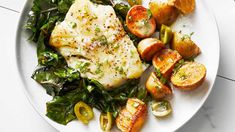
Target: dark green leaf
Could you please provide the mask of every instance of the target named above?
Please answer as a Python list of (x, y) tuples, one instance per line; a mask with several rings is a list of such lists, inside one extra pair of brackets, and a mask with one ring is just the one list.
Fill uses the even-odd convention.
[(74, 0), (60, 0), (58, 3), (58, 8), (59, 12), (63, 13), (67, 13), (67, 12), (72, 4)]
[(37, 43), (37, 50), (38, 60), (38, 64), (44, 66), (55, 66), (53, 67), (57, 66), (58, 67), (62, 65), (65, 65), (66, 63), (63, 57), (54, 51), (49, 47), (48, 47), (46, 43), (45, 45), (46, 38), (43, 32), (41, 32)]
[(74, 81), (75, 80), (79, 80), (80, 78), (80, 73), (76, 70), (71, 68), (65, 67), (67, 68), (59, 68), (55, 70), (54, 74), (58, 76), (60, 78), (62, 78), (70, 82)]
[(145, 100), (147, 96), (147, 91), (145, 87), (140, 87), (139, 86), (138, 91), (136, 96), (138, 99)]
[(40, 28), (41, 32), (42, 30), (44, 34), (48, 37), (49, 37), (51, 33), (54, 28), (57, 21), (62, 21), (61, 17), (59, 16), (48, 16), (51, 18), (48, 18), (48, 19), (44, 25)]
[(61, 95), (68, 91), (75, 89), (78, 87), (78, 83), (75, 81), (79, 81), (80, 79), (80, 75), (78, 71), (67, 67), (63, 68), (44, 67), (40, 67), (42, 68), (37, 69), (32, 76), (32, 78), (44, 87), (49, 95), (55, 96), (56, 95)]
[(62, 88), (62, 87), (65, 82), (64, 80), (55, 75), (51, 69), (44, 67), (37, 69), (32, 76), (32, 78), (44, 87), (49, 95), (53, 95), (51, 96), (57, 95)]
[(65, 125), (72, 120), (76, 118), (75, 114), (74, 113), (74, 105), (78, 102), (82, 100), (84, 100), (84, 95), (85, 95), (84, 91), (81, 91), (78, 89), (71, 91), (63, 96), (55, 96), (52, 101), (48, 102), (47, 103), (47, 112), (46, 116), (47, 116), (51, 119), (61, 124)]
[(130, 8), (129, 6), (123, 3), (117, 3), (119, 4), (115, 4), (114, 9), (119, 15), (120, 13), (120, 16), (123, 17), (121, 18), (125, 20), (128, 12)]
[(90, 1), (97, 4), (107, 5), (111, 5), (114, 4), (110, 1), (112, 0), (92, 0)]
[(45, 36), (41, 31), (39, 38), (37, 42), (37, 56), (39, 57), (42, 52), (46, 51), (46, 46), (44, 40), (45, 42)]
[(39, 53), (38, 59), (38, 63), (41, 65), (46, 66), (55, 66), (59, 63), (59, 59), (58, 54), (52, 52), (46, 51), (44, 52)]

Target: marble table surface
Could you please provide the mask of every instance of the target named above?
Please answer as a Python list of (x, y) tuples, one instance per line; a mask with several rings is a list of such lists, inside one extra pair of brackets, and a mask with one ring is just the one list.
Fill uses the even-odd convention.
[[(178, 130), (178, 132), (230, 132), (235, 131), (235, 116), (233, 112), (235, 111), (235, 103), (234, 99), (235, 95), (235, 54), (235, 4), (234, 0), (205, 0), (211, 9), (213, 11), (218, 24), (220, 37), (221, 51), (220, 65), (214, 88), (207, 101), (195, 116), (191, 120)], [(17, 74), (16, 65), (13, 54), (15, 39), (15, 32), (20, 13), (26, 0), (0, 0), (0, 46), (1, 44), (0, 53), (0, 60), (6, 57), (10, 58), (8, 62), (1, 62), (0, 69), (1, 76), (0, 77), (1, 89), (0, 96), (0, 132), (12, 132), (16, 131), (29, 132), (58, 132), (46, 122), (42, 119), (32, 107), (26, 98), (19, 83), (19, 79), (15, 75)]]

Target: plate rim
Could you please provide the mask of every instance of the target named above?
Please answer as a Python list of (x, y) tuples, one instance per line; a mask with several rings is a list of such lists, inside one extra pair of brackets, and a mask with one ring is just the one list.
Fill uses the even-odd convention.
[[(44, 114), (39, 111), (39, 109), (33, 101), (31, 97), (30, 98), (29, 93), (26, 89), (24, 84), (24, 80), (22, 79), (22, 75), (20, 63), (19, 55), (19, 50), (17, 50), (19, 45), (16, 43), (19, 42), (19, 37), (21, 33), (20, 29), (21, 30), (22, 29), (21, 24), (22, 26), (24, 22), (22, 21), (25, 16), (24, 11), (27, 10), (27, 6), (29, 5), (31, 1), (30, 0), (26, 0), (23, 7), (20, 11), (20, 17), (18, 18), (16, 31), (15, 32), (15, 44), (14, 48), (16, 62), (17, 74), (17, 78), (19, 78), (21, 87), (23, 90), (23, 92), (30, 104), (36, 112), (44, 121), (52, 127), (56, 129), (57, 131), (61, 131), (54, 125), (53, 124), (54, 122), (48, 119)], [(199, 111), (203, 106), (208, 99), (209, 95), (210, 95), (212, 90), (214, 87), (216, 79), (218, 72), (221, 54), (221, 50), (220, 35), (217, 21), (213, 11), (212, 11), (211, 7), (208, 6), (208, 3), (205, 3), (205, 1), (201, 1), (199, 2), (203, 2), (204, 7), (206, 4), (206, 7), (205, 7), (207, 11), (215, 25), (217, 38), (218, 53), (218, 57), (216, 71), (215, 77), (213, 78), (213, 82), (210, 89), (208, 91), (205, 95), (204, 99), (200, 101), (202, 102), (199, 104), (197, 109), (195, 109), (194, 113), (191, 114), (186, 121), (176, 128), (174, 131), (176, 131), (178, 130), (187, 124)]]
[(204, 5), (205, 6), (206, 4), (206, 7), (203, 8), (207, 8), (206, 9), (214, 22), (217, 30), (216, 31), (218, 44), (218, 60), (216, 70), (216, 74), (214, 78), (213, 79), (213, 83), (211, 87), (205, 96), (204, 100), (202, 100), (201, 104), (199, 106), (194, 113), (195, 114), (192, 114), (190, 118), (175, 130), (173, 131), (177, 131), (178, 130), (187, 124), (199, 111), (203, 106), (208, 99), (211, 93), (212, 89), (214, 89), (214, 87), (216, 79), (218, 72), (220, 62), (221, 52), (220, 36), (219, 32), (218, 23), (215, 16), (213, 11), (212, 11), (211, 7), (208, 6), (208, 3), (205, 3), (205, 1), (201, 1)]

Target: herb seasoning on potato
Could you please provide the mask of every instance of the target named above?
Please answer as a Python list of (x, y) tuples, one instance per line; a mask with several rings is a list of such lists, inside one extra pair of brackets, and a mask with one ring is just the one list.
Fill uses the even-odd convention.
[(155, 20), (152, 16), (152, 15), (151, 11), (140, 5), (135, 5), (129, 10), (127, 15), (126, 18), (126, 23), (129, 30), (135, 35), (140, 38), (145, 38), (149, 37), (154, 33), (156, 28), (156, 24)]

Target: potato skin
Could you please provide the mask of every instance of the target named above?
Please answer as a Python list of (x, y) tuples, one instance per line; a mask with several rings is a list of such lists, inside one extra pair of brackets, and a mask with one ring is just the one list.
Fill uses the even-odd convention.
[(140, 55), (143, 60), (148, 61), (152, 60), (153, 57), (155, 53), (156, 53), (162, 49), (163, 47), (164, 49), (164, 44), (159, 40), (156, 38), (148, 38), (141, 40), (138, 45), (138, 48), (137, 48)]
[(155, 68), (159, 69), (161, 73), (165, 78), (169, 79), (176, 63), (181, 59), (182, 59), (182, 57), (177, 51), (169, 49), (164, 49), (162, 50), (156, 54), (155, 54), (153, 58), (152, 63)]
[(145, 103), (138, 99), (134, 98), (129, 98), (127, 102), (126, 107), (121, 110), (116, 120), (117, 127), (123, 132), (136, 132), (140, 131), (146, 119), (147, 113), (147, 105)]
[(173, 36), (173, 39), (171, 44), (171, 48), (174, 50), (178, 51), (181, 56), (185, 59), (187, 59), (195, 57), (201, 53), (199, 52), (201, 52), (199, 47), (192, 41), (189, 35), (184, 35), (180, 33), (176, 32), (175, 32)]
[(170, 88), (167, 86), (161, 83), (161, 81), (159, 80), (154, 72), (152, 72), (149, 77), (146, 83), (146, 85), (145, 85), (147, 90), (152, 96), (153, 97), (156, 99), (162, 99), (171, 95), (172, 95), (172, 91), (171, 88)]
[(135, 35), (140, 38), (145, 38), (149, 37), (155, 32), (156, 28), (156, 24), (155, 19), (151, 16), (149, 16), (147, 9), (141, 5), (134, 5), (128, 12), (126, 18), (126, 23), (129, 30)]
[(174, 86), (175, 87), (181, 90), (190, 91), (188, 90), (193, 90), (199, 87), (204, 82), (206, 75), (206, 67), (202, 64), (195, 62), (188, 62), (180, 68), (176, 73), (171, 76), (171, 81)]
[(180, 11), (185, 15), (189, 14), (195, 10), (195, 0), (171, 0), (172, 5), (173, 5)]
[(177, 8), (176, 8), (168, 2), (163, 2), (156, 0), (154, 0), (149, 3), (149, 7), (157, 23), (157, 27), (158, 29), (160, 28), (162, 24), (169, 26), (175, 22), (179, 14), (179, 12)]

